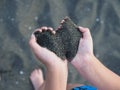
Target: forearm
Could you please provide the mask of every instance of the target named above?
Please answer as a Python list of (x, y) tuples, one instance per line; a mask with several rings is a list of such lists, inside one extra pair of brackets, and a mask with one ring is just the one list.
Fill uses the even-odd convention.
[(47, 68), (46, 79), (46, 87), (45, 85), (46, 89), (44, 90), (66, 90), (67, 78), (67, 74), (65, 69), (67, 69), (62, 66), (58, 66), (60, 65), (58, 63), (57, 66)]
[(72, 62), (72, 63), (81, 75), (86, 79), (100, 90), (120, 90), (120, 77), (118, 76), (114, 73), (108, 69), (102, 64), (101, 63), (96, 57), (92, 56), (91, 57), (90, 55), (89, 60), (85, 60), (83, 67), (81, 66), (80, 66), (79, 62), (75, 63), (77, 62)]

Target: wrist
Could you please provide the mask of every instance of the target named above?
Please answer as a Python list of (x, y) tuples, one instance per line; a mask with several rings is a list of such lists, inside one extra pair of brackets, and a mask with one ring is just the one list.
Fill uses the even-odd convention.
[(71, 63), (74, 67), (78, 69), (79, 68), (80, 69), (84, 68), (89, 65), (91, 64), (89, 64), (93, 59), (94, 58), (96, 57), (92, 54), (87, 54), (85, 55), (76, 55), (76, 56), (71, 62)]
[(59, 64), (58, 66), (56, 62), (51, 62), (53, 63), (46, 64), (45, 66), (47, 70), (52, 71), (56, 71), (57, 68), (59, 68)]
[(55, 61), (50, 63), (49, 62), (46, 66), (45, 64), (47, 70), (51, 72), (56, 72), (62, 69), (66, 68), (64, 63), (58, 60)]

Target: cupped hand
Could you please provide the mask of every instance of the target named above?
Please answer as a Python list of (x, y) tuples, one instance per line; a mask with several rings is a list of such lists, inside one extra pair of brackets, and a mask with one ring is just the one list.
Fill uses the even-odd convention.
[(93, 43), (90, 31), (88, 28), (79, 27), (79, 29), (83, 34), (83, 38), (80, 39), (80, 41), (78, 49), (78, 53), (76, 54), (84, 55), (89, 54), (93, 54)]
[[(36, 41), (36, 39), (34, 33), (31, 35), (30, 41), (29, 39), (29, 44), (36, 57), (47, 67), (56, 67), (54, 66), (58, 67), (60, 65), (61, 66), (62, 65), (67, 66), (67, 60), (61, 60), (56, 54), (44, 47), (41, 47)], [(51, 31), (51, 33), (55, 34), (55, 30), (54, 32), (53, 28), (49, 27), (42, 27), (35, 30), (36, 31), (44, 32), (42, 31), (47, 30)]]
[(79, 43), (78, 51), (75, 57), (72, 61), (71, 63), (76, 64), (78, 63), (82, 68), (82, 65), (84, 65), (86, 60), (89, 60), (91, 55), (93, 55), (93, 43), (90, 31), (88, 28), (80, 27), (77, 28), (82, 32), (83, 36), (80, 40)]

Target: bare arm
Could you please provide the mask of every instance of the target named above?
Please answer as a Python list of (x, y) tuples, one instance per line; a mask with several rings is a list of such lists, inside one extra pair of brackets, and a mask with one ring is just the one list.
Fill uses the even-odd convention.
[(80, 41), (80, 46), (79, 44), (78, 52), (75, 58), (73, 59), (71, 63), (72, 63), (72, 64), (85, 79), (86, 79), (100, 90), (120, 90), (120, 77), (108, 69), (94, 56), (93, 52), (93, 48), (92, 39), (89, 29), (80, 27), (80, 29), (83, 33), (83, 37)]
[[(32, 35), (29, 42), (31, 48), (33, 52), (39, 61), (41, 61), (46, 67), (46, 75), (44, 85), (39, 89), (41, 90), (41, 88), (43, 88), (42, 90), (66, 90), (67, 80), (68, 71), (67, 64), (67, 60), (64, 60), (64, 61), (60, 59), (57, 55), (49, 50), (37, 44), (36, 39), (33, 33)], [(46, 27), (43, 27), (39, 28), (36, 30), (42, 32), (44, 30), (48, 30), (51, 28)], [(52, 29), (51, 32), (53, 32)]]

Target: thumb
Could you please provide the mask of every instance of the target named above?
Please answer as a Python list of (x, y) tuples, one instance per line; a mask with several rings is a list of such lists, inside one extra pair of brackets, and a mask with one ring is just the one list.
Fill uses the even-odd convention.
[(80, 26), (78, 27), (79, 29), (83, 34), (83, 39), (90, 39), (91, 38), (91, 34), (89, 29), (87, 28), (85, 28)]

